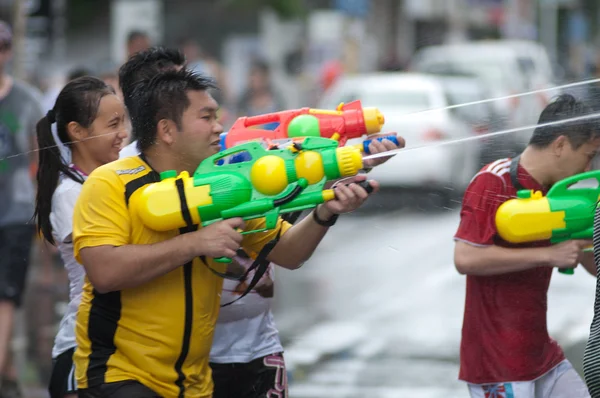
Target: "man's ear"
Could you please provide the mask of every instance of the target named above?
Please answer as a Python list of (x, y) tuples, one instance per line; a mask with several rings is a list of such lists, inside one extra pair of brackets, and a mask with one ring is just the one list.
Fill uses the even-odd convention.
[(89, 136), (89, 131), (76, 122), (72, 121), (66, 125), (67, 134), (73, 142), (78, 142), (83, 140)]
[(556, 156), (560, 156), (564, 150), (565, 150), (567, 145), (569, 144), (566, 136), (562, 135), (560, 135), (560, 136), (556, 138), (552, 144), (551, 143), (553, 154)]
[(161, 141), (168, 145), (172, 145), (176, 140), (176, 134), (178, 130), (177, 127), (173, 121), (166, 119), (161, 119), (157, 125), (157, 141)]

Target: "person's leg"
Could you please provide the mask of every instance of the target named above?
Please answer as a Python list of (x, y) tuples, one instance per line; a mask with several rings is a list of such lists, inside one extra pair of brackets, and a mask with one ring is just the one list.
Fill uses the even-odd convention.
[[(5, 367), (8, 360), (8, 356), (14, 321), (14, 313), (15, 305), (14, 300), (8, 298), (12, 296), (10, 284), (11, 266), (9, 260), (9, 253), (10, 249), (7, 241), (6, 233), (4, 228), (0, 228), (0, 376), (4, 374)], [(0, 380), (0, 390), (2, 387), (2, 380)]]
[(548, 374), (548, 377), (545, 377), (543, 383), (545, 384), (544, 388), (545, 392), (543, 398), (590, 398), (591, 396), (585, 383), (573, 367), (569, 361), (565, 361), (552, 372)]
[(14, 316), (15, 306), (12, 301), (0, 299), (0, 375), (4, 375), (4, 372), (8, 364), (8, 356), (11, 340), (14, 321)]
[(212, 378), (214, 386), (213, 391), (213, 398), (235, 398), (239, 397), (239, 389), (241, 382), (237, 376), (245, 364), (231, 364), (209, 363), (212, 371)]
[(14, 324), (15, 311), (20, 307), (29, 265), (31, 249), (35, 233), (34, 225), (15, 225), (7, 227), (0, 228), (0, 374), (3, 380), (0, 385), (0, 394), (9, 395), (9, 391), (15, 397), (19, 396), (14, 369), (10, 360), (10, 349)]
[(287, 375), (284, 358), (282, 353), (275, 353), (253, 361), (245, 368), (244, 382), (245, 388), (242, 392), (244, 398), (266, 398), (271, 397), (288, 398), (288, 390)]
[(75, 367), (73, 361), (74, 347), (60, 354), (53, 362), (52, 371), (48, 388), (50, 394), (50, 398), (77, 398), (77, 385), (75, 377)]

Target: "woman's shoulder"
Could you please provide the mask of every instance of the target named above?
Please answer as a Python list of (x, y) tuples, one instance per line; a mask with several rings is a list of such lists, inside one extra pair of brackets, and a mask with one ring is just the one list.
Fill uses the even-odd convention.
[(82, 185), (78, 182), (66, 176), (61, 176), (58, 184), (53, 194), (53, 199), (52, 197), (53, 205), (57, 201), (63, 201), (69, 198), (75, 198), (80, 194)]

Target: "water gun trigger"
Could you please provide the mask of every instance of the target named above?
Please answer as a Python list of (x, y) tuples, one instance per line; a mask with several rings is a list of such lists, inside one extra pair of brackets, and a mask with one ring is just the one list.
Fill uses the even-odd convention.
[[(265, 227), (263, 228), (253, 230), (245, 231), (238, 228), (237, 231), (243, 235), (247, 235), (253, 233), (258, 233), (274, 229), (277, 224), (279, 216), (279, 208), (276, 208), (269, 211), (264, 214), (265, 220)], [(213, 258), (214, 262), (228, 264), (232, 262), (232, 259), (227, 257), (220, 257), (216, 258)]]

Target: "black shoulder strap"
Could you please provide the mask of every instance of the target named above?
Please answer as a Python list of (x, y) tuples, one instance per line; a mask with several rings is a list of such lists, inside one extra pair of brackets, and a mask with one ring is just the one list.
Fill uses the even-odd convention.
[(160, 182), (160, 174), (151, 167), (147, 161), (143, 154), (139, 154), (139, 158), (150, 167), (150, 172), (129, 182), (125, 186), (125, 200), (128, 207), (129, 201), (132, 195), (139, 189), (145, 186), (145, 185), (157, 182)]
[(510, 175), (511, 181), (513, 185), (517, 191), (525, 189), (519, 181), (518, 178), (518, 167), (519, 163), (520, 155), (517, 156), (513, 158), (512, 158), (510, 166)]
[[(277, 236), (264, 246), (252, 264), (240, 278), (232, 278), (228, 275), (217, 271), (208, 265), (205, 255), (199, 257), (201, 261), (210, 271), (219, 276), (226, 279), (245, 280), (251, 271), (256, 269), (254, 277), (242, 295), (228, 303), (221, 305), (223, 307), (230, 305), (244, 297), (253, 289), (268, 269), (270, 262), (267, 258), (269, 254), (279, 240), (281, 231), (279, 229)], [(180, 233), (188, 233), (197, 230), (198, 226), (193, 224), (191, 215), (188, 207), (182, 178), (179, 178), (175, 181), (179, 197), (182, 215), (186, 223), (186, 227), (180, 229)]]
[(281, 230), (279, 230), (277, 236), (264, 246), (253, 263), (244, 274), (243, 278), (245, 279), (251, 270), (256, 269), (254, 276), (244, 293), (231, 302), (221, 305), (221, 307), (225, 307), (232, 304), (241, 299), (251, 292), (266, 272), (270, 264), (270, 262), (267, 258), (268, 255), (278, 242), (280, 237)]
[[(251, 291), (261, 279), (268, 269), (270, 262), (267, 257), (276, 245), (280, 238), (281, 230), (279, 230), (276, 237), (266, 244), (255, 259), (253, 263), (244, 274), (242, 279), (246, 278), (250, 271), (256, 269), (254, 276), (244, 293), (234, 300), (220, 306), (223, 307), (230, 305), (241, 299)], [(284, 220), (292, 224), (298, 219), (302, 212), (298, 210), (297, 212), (287, 213), (282, 216)]]

